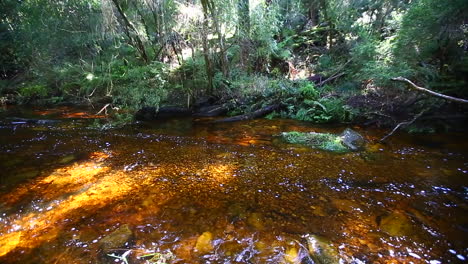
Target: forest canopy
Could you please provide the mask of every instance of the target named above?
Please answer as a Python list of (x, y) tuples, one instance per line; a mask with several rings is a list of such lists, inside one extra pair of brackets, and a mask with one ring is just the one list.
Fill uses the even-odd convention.
[(465, 116), (466, 107), (411, 91), (403, 83), (390, 80), (401, 76), (436, 92), (468, 99), (467, 81), (468, 75), (468, 2), (464, 0), (375, 0), (294, 0), (88, 0), (53, 1), (49, 0), (2, 0), (0, 5), (0, 91), (2, 102), (55, 104), (66, 101), (100, 103), (110, 103), (116, 108), (134, 111), (146, 107), (160, 107), (164, 105), (182, 105), (189, 108), (201, 98), (211, 97), (219, 103), (229, 103), (229, 113), (233, 115), (254, 111), (275, 102), (283, 106), (267, 117), (285, 117), (314, 122), (348, 122), (360, 120), (380, 125), (393, 124), (409, 119), (423, 111), (430, 125), (446, 126), (447, 115), (458, 119)]

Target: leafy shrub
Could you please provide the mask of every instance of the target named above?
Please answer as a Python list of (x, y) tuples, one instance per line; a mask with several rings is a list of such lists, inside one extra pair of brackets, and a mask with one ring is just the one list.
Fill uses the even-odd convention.
[(300, 92), (303, 97), (307, 100), (313, 99), (317, 99), (319, 95), (319, 93), (314, 86), (315, 85), (311, 82), (305, 81), (307, 82), (303, 82), (299, 89)]
[(155, 62), (146, 66), (138, 66), (127, 69), (127, 73), (115, 80), (114, 102), (118, 105), (135, 110), (145, 106), (153, 106), (158, 107), (161, 101), (167, 96), (166, 85), (168, 76), (166, 68), (164, 64)]
[(24, 97), (31, 98), (40, 98), (44, 97), (48, 95), (48, 89), (45, 85), (41, 84), (30, 84), (20, 88), (19, 91), (20, 95)]

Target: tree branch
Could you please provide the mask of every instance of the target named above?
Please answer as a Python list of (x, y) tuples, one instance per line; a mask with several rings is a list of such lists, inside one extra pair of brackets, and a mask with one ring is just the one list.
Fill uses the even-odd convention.
[(426, 110), (423, 110), (412, 119), (408, 121), (402, 122), (398, 124), (397, 125), (393, 130), (381, 139), (380, 140), (379, 142), (383, 142), (384, 141), (389, 137), (395, 133), (399, 128), (403, 126), (407, 126), (413, 123), (414, 122), (426, 112)]
[(428, 94), (445, 99), (451, 101), (461, 103), (468, 103), (468, 100), (463, 99), (446, 95), (438, 93), (433, 91), (416, 85), (416, 84), (409, 80), (405, 78), (401, 77), (397, 77), (395, 78), (391, 78), (392, 81), (396, 81), (405, 82), (409, 84), (412, 88), (421, 92)]

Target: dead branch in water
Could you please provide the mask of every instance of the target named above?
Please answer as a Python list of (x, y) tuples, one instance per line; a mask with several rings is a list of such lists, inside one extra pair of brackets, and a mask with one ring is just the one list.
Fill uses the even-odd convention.
[(409, 80), (405, 78), (401, 77), (397, 77), (395, 78), (391, 78), (392, 81), (396, 81), (405, 82), (409, 84), (412, 88), (421, 92), (428, 94), (448, 100), (460, 103), (468, 103), (468, 100), (463, 99), (455, 97), (449, 96), (435, 92), (431, 90), (418, 86), (416, 84)]
[(380, 140), (379, 142), (383, 142), (384, 141), (389, 137), (392, 135), (401, 127), (407, 126), (413, 123), (427, 111), (425, 110), (422, 111), (411, 119), (411, 120), (399, 123), (393, 130), (381, 139)]
[(104, 110), (105, 111), (105, 115), (107, 115), (107, 107), (108, 107), (112, 104), (109, 103), (107, 104), (98, 112), (95, 114), (97, 115), (101, 114)]

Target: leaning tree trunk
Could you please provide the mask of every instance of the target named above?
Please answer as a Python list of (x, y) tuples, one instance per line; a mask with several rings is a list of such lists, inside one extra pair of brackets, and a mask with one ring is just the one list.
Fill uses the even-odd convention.
[(130, 34), (128, 29), (130, 29), (134, 32), (135, 36), (134, 38), (136, 42), (136, 47), (145, 62), (148, 63), (149, 60), (142, 40), (141, 39), (137, 30), (132, 23), (131, 23), (122, 9), (118, 0), (112, 0), (119, 14), (122, 18), (124, 26), (126, 29), (127, 34), (130, 39), (131, 43), (132, 42), (132, 38)]

